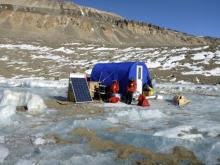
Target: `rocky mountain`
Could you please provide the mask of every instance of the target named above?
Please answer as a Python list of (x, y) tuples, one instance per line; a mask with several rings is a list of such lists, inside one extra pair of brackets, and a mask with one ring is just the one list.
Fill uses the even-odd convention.
[(40, 40), (58, 43), (61, 43), (65, 41), (77, 41), (81, 42), (105, 44), (116, 45), (124, 45), (156, 47), (167, 46), (191, 46), (220, 44), (220, 40), (206, 37), (198, 37), (194, 36), (146, 23), (127, 20), (124, 18), (115, 14), (110, 13), (97, 10), (92, 8), (84, 7), (78, 5), (70, 2), (60, 3), (56, 0), (0, 0), (0, 37), (2, 38), (27, 39), (32, 41), (36, 40)]

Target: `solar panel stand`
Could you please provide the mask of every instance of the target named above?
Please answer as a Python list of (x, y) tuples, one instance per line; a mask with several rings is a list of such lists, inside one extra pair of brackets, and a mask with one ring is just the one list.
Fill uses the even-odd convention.
[(71, 80), (69, 79), (68, 93), (67, 99), (68, 101), (75, 102), (75, 98), (74, 94), (71, 83)]

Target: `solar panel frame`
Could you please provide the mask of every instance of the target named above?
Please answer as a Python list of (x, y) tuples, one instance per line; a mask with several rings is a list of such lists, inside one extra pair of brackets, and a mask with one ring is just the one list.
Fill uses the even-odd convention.
[(85, 78), (77, 77), (74, 77), (70, 78), (71, 87), (74, 95), (75, 101), (76, 103), (80, 103), (91, 102), (93, 101), (91, 96), (90, 93), (87, 81)]

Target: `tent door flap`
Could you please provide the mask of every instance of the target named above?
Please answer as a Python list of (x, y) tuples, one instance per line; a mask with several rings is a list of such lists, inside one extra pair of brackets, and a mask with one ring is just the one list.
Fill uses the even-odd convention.
[(137, 65), (136, 79), (137, 81), (137, 93), (138, 91), (141, 95), (142, 92), (143, 80), (143, 66)]

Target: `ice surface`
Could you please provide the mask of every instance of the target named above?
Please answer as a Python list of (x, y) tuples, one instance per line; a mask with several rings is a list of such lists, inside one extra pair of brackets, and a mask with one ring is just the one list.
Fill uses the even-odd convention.
[(162, 91), (166, 93), (186, 93), (188, 92), (193, 93), (197, 93), (207, 95), (214, 95), (220, 96), (219, 92), (220, 88), (220, 86), (218, 85), (214, 86), (210, 85), (193, 85), (192, 83), (186, 82), (182, 82), (182, 81), (179, 83), (171, 84), (169, 83), (157, 84), (157, 89), (158, 87), (159, 91)]
[(220, 142), (216, 142), (218, 143), (213, 144), (210, 150), (207, 154), (206, 156), (206, 160), (207, 164), (215, 164), (213, 163), (218, 164), (213, 160), (218, 160), (219, 159), (220, 151)]
[(16, 107), (12, 105), (8, 105), (4, 106), (0, 106), (0, 123), (4, 125), (10, 124), (11, 122), (11, 118), (16, 112)]
[(131, 107), (131, 106), (121, 102), (120, 102), (116, 104), (112, 103), (105, 103), (103, 106), (106, 108), (120, 108), (125, 107), (123, 108), (127, 107)]
[(87, 155), (80, 156), (76, 155), (72, 157), (71, 158), (71, 159), (67, 161), (64, 162), (67, 164), (72, 164), (83, 165), (87, 164), (92, 165), (103, 164), (110, 165), (115, 164), (115, 162), (113, 158), (112, 159), (112, 155), (108, 154), (99, 154), (95, 156)]
[(7, 148), (2, 145), (0, 145), (0, 163), (3, 163), (5, 159), (9, 154), (9, 152), (8, 148)]
[(19, 159), (21, 160), (17, 160), (19, 161), (14, 164), (16, 165), (33, 165), (35, 163), (33, 161), (29, 160)]
[(1, 86), (10, 87), (28, 87), (32, 88), (36, 87), (49, 88), (63, 88), (68, 87), (68, 79), (64, 79), (53, 81), (55, 80), (46, 80), (42, 78), (32, 78), (16, 79), (17, 78), (8, 79), (1, 77), (0, 78), (0, 84)]
[[(113, 151), (97, 152), (92, 150), (87, 143), (86, 138), (71, 136), (70, 132), (77, 128), (84, 128), (95, 132), (97, 136), (117, 143), (126, 144), (142, 148), (150, 149), (156, 152), (171, 153), (174, 146), (183, 146), (193, 151), (202, 162), (209, 165), (216, 164), (220, 154), (220, 147), (219, 143), (220, 127), (219, 117), (220, 113), (219, 105), (220, 99), (220, 86), (204, 85), (195, 85), (191, 83), (170, 83), (156, 84), (157, 92), (164, 98), (160, 100), (149, 99), (151, 106), (146, 108), (122, 103), (114, 104), (109, 103), (97, 104), (104, 109), (104, 113), (100, 115), (89, 116), (87, 115), (73, 115), (68, 111), (53, 110), (41, 111), (41, 113), (34, 115), (27, 113), (15, 113), (15, 105), (29, 104), (35, 108), (43, 105), (41, 98), (49, 95), (52, 97), (64, 97), (66, 88), (50, 88), (56, 85), (59, 81), (47, 80), (35, 80), (31, 80), (32, 84), (41, 84), (41, 93), (38, 88), (33, 88), (28, 85), (14, 87), (10, 87), (6, 82), (4, 87), (0, 88), (1, 103), (0, 110), (0, 121), (12, 121), (18, 123), (8, 126), (0, 125), (0, 143), (7, 146), (9, 152), (7, 156), (11, 158), (4, 159), (4, 164), (25, 164), (38, 162), (38, 164), (81, 164), (87, 162), (94, 164), (105, 164), (106, 162), (110, 164), (124, 164), (115, 160), (116, 155)], [(192, 102), (186, 106), (181, 108), (172, 103), (173, 96), (178, 93), (182, 93)], [(61, 139), (68, 144), (57, 144), (57, 140)], [(114, 128), (112, 132), (108, 130)], [(75, 144), (75, 142), (80, 142), (80, 144)], [(28, 90), (25, 86), (29, 86)], [(17, 148), (12, 147), (17, 145)]]
[(197, 139), (201, 139), (203, 138), (202, 134), (197, 132), (198, 131), (194, 132), (193, 131), (194, 129), (197, 130), (191, 126), (183, 126), (185, 125), (176, 127), (166, 130), (161, 131), (154, 133), (154, 136), (159, 136), (171, 138), (175, 138), (186, 139), (195, 141)]
[(4, 136), (0, 136), (0, 144), (4, 144), (5, 142), (5, 137)]
[(166, 115), (161, 112), (157, 110), (149, 110), (145, 109), (147, 110), (140, 109), (142, 110), (137, 110), (134, 108), (130, 110), (119, 110), (121, 109), (113, 111), (111, 115), (112, 115), (108, 120), (114, 123), (116, 123), (116, 120), (112, 120), (115, 118), (118, 119), (119, 122), (128, 121), (132, 122), (132, 121), (149, 120), (157, 118), (161, 118), (165, 116)]

